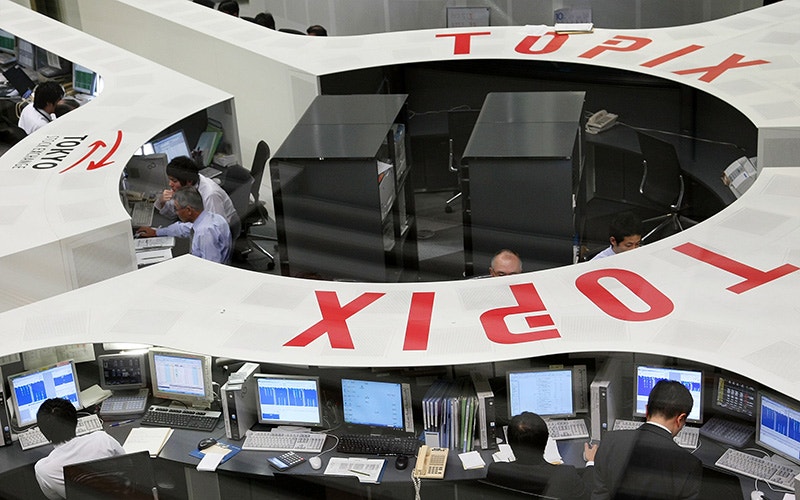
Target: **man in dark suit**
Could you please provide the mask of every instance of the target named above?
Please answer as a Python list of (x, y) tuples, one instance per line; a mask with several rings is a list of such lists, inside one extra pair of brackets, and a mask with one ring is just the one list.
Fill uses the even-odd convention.
[(589, 498), (593, 483), (591, 465), (597, 448), (585, 446), (585, 456), (588, 461), (587, 468), (579, 470), (570, 465), (556, 465), (546, 462), (543, 456), (549, 435), (547, 425), (541, 417), (532, 412), (525, 412), (512, 418), (507, 431), (508, 441), (516, 459), (513, 463), (497, 462), (490, 464), (487, 473), (487, 481), (512, 488), (564, 500), (581, 500)]
[(662, 380), (656, 383), (649, 396), (646, 414), (647, 422), (636, 430), (608, 432), (604, 437), (597, 453), (595, 465), (595, 485), (591, 500), (607, 500), (648, 499), (652, 500), (695, 499), (699, 495), (702, 476), (702, 464), (699, 459), (677, 445), (672, 439), (684, 426), (693, 405), (692, 396), (686, 387), (675, 381)]

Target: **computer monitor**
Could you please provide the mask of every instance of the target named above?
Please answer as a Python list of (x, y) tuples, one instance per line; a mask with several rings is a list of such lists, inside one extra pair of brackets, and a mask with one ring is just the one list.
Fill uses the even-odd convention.
[(378, 430), (395, 431), (407, 431), (405, 416), (410, 415), (411, 405), (410, 397), (404, 397), (404, 384), (392, 382), (346, 379), (341, 379), (343, 419), (346, 424), (350, 425), (371, 427)]
[(36, 71), (46, 78), (50, 78), (68, 74), (71, 72), (71, 63), (68, 61), (36, 45), (35, 50)]
[(756, 412), (756, 406), (757, 388), (755, 384), (742, 379), (732, 378), (726, 375), (719, 374), (715, 376), (713, 390), (711, 397), (712, 409), (724, 413), (751, 421), (755, 420)]
[(92, 70), (77, 64), (73, 64), (73, 76), (72, 87), (75, 92), (95, 96), (97, 91), (97, 75)]
[(509, 419), (526, 411), (535, 413), (544, 418), (549, 417), (570, 417), (575, 416), (574, 394), (573, 387), (573, 368), (548, 369), (546, 368), (521, 371), (507, 371), (507, 384)]
[(115, 391), (139, 389), (147, 387), (147, 376), (145, 360), (146, 358), (146, 353), (125, 354), (121, 353), (119, 354), (107, 354), (98, 356), (97, 359), (99, 371), (99, 386), (103, 389)]
[(257, 390), (257, 401), (258, 421), (262, 424), (287, 425), (295, 425), (317, 427), (322, 426), (322, 410), (319, 377), (313, 376), (302, 376), (267, 374), (254, 374)]
[(212, 376), (211, 371), (211, 356), (191, 353), (164, 348), (151, 348), (148, 354), (153, 397), (181, 402), (189, 406), (197, 408), (209, 408), (213, 400)]
[(68, 399), (78, 409), (82, 408), (79, 396), (80, 391), (73, 360), (68, 360), (9, 376), (8, 380), (12, 398), (13, 409), (17, 419), (17, 425), (22, 428), (36, 423), (38, 409), (45, 400), (58, 397)]
[(756, 444), (764, 447), (793, 462), (800, 463), (800, 404), (794, 401), (763, 392), (758, 392), (757, 401)]
[(19, 38), (17, 40), (17, 63), (21, 66), (30, 70), (35, 70), (35, 52), (33, 44), (23, 39)]
[(693, 397), (693, 407), (687, 418), (687, 422), (694, 423), (702, 423), (703, 403), (703, 394), (702, 390), (703, 380), (703, 372), (699, 370), (686, 369), (671, 367), (636, 365), (634, 385), (634, 401), (635, 407), (633, 413), (635, 417), (646, 417), (646, 407), (651, 390), (659, 380), (670, 380), (677, 381), (685, 385)]
[(168, 161), (172, 161), (175, 157), (182, 156), (192, 157), (185, 134), (183, 130), (178, 130), (160, 138), (153, 140), (152, 143), (153, 149), (155, 153), (163, 153), (167, 155)]
[(12, 34), (1, 29), (0, 30), (0, 52), (8, 54), (16, 55), (16, 37)]

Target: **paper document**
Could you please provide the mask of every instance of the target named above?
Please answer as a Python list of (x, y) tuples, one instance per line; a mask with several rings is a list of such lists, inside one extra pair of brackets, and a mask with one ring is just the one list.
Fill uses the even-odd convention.
[(462, 463), (464, 470), (477, 469), (482, 469), (485, 465), (485, 463), (478, 451), (474, 450), (473, 451), (462, 453), (458, 455)]
[(385, 459), (370, 459), (354, 457), (347, 458), (335, 457), (331, 457), (323, 475), (343, 476), (353, 476), (358, 478), (361, 483), (379, 483), (381, 478), (386, 461)]
[(80, 392), (80, 401), (83, 407), (86, 408), (94, 405), (108, 398), (112, 395), (112, 391), (101, 388), (96, 384)]
[(593, 31), (593, 23), (556, 23), (554, 28), (557, 33), (589, 33)]
[(154, 427), (139, 427), (137, 428), (132, 428), (123, 445), (123, 449), (128, 453), (133, 453), (145, 450), (149, 452), (151, 457), (157, 457), (174, 430), (170, 428)]

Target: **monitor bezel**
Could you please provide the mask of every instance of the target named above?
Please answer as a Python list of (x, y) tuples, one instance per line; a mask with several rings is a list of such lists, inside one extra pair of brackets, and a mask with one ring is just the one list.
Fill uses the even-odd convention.
[[(11, 39), (14, 41), (12, 49), (7, 49), (0, 46), (0, 51), (5, 53), (12, 54), (16, 57), (17, 47), (17, 37), (13, 34), (0, 28), (0, 37)], [(8, 36), (2, 36), (6, 34)]]
[(36, 61), (36, 49), (34, 44), (24, 39), (17, 37), (16, 50), (17, 64), (27, 69), (35, 71)]
[[(757, 417), (758, 409), (758, 398), (759, 388), (756, 383), (740, 377), (733, 377), (723, 374), (718, 373), (714, 375), (714, 379), (711, 397), (709, 398), (711, 402), (711, 408), (713, 411), (736, 417), (753, 423)], [(720, 380), (724, 380), (750, 386), (753, 390), (754, 401), (753, 414), (749, 415), (720, 405), (717, 398)]]
[[(132, 354), (122, 353), (101, 355), (97, 357), (99, 386), (105, 390), (117, 391), (139, 389), (146, 388), (148, 380), (148, 368), (146, 364), (147, 356), (145, 352)], [(118, 385), (108, 384), (104, 374), (103, 361), (107, 359), (135, 359), (139, 360), (142, 376), (142, 382), (134, 384), (120, 384)]]
[[(255, 398), (258, 422), (267, 425), (287, 425), (306, 426), (318, 428), (323, 426), (323, 405), (320, 378), (319, 376), (305, 375), (266, 374), (260, 373), (253, 375), (256, 393)], [(298, 420), (270, 419), (264, 418), (261, 409), (260, 391), (259, 380), (282, 380), (295, 380), (313, 382), (315, 383), (317, 398), (317, 421), (313, 422)]]
[[(404, 396), (403, 383), (398, 381), (382, 380), (374, 380), (366, 378), (358, 378), (344, 377), (340, 379), (340, 388), (342, 392), (342, 420), (344, 424), (353, 428), (368, 429), (374, 429), (389, 432), (393, 431), (400, 432), (407, 432), (408, 428), (408, 422), (406, 422), (406, 416), (409, 410), (410, 401)], [(400, 394), (401, 421), (399, 426), (388, 426), (377, 423), (351, 422), (346, 420), (345, 401), (343, 384), (347, 380), (357, 382), (363, 382), (371, 384), (380, 384), (396, 386), (399, 388)]]
[[(205, 409), (209, 409), (214, 399), (212, 372), (211, 371), (212, 359), (210, 355), (206, 355), (168, 348), (151, 348), (148, 352), (148, 357), (151, 385), (151, 391), (154, 398), (178, 402), (183, 403), (194, 408)], [(200, 360), (203, 374), (204, 395), (202, 396), (171, 392), (160, 388), (157, 373), (157, 369), (156, 356), (161, 356)]]
[[(58, 58), (59, 67), (54, 69), (58, 71), (48, 78), (54, 78), (63, 75), (72, 74), (72, 62), (55, 53), (34, 44), (34, 62), (36, 71), (40, 72), (41, 68), (50, 67), (49, 62), (46, 64), (41, 64), (41, 58), (43, 57), (46, 62), (49, 59), (48, 54)], [(39, 54), (44, 54), (43, 56)]]
[(521, 411), (531, 411), (543, 418), (569, 418), (577, 416), (577, 412), (575, 384), (577, 375), (574, 367), (562, 367), (556, 368), (542, 367), (534, 368), (520, 370), (510, 370), (506, 372), (506, 399), (508, 418), (510, 419), (516, 416), (513, 412), (511, 401), (512, 389), (511, 380), (513, 375), (518, 374), (549, 372), (570, 372), (570, 383), (572, 400), (571, 407), (571, 413), (545, 414), (541, 414), (530, 409), (524, 409)]
[(159, 154), (166, 154), (168, 162), (173, 160), (173, 159), (178, 156), (172, 157), (165, 151), (159, 149), (159, 145), (170, 140), (171, 139), (176, 136), (180, 136), (183, 143), (186, 147), (187, 155), (177, 155), (180, 156), (186, 156), (190, 158), (192, 150), (189, 144), (185, 133), (183, 129), (180, 129), (158, 137), (148, 142), (152, 145), (154, 153)]
[(790, 404), (788, 399), (767, 391), (758, 391), (757, 398), (757, 418), (755, 428), (755, 444), (775, 453), (784, 458), (796, 464), (800, 464), (800, 445), (799, 448), (799, 455), (794, 457), (789, 455), (784, 451), (778, 449), (764, 442), (761, 435), (762, 423), (762, 409), (763, 407), (762, 400), (765, 396), (786, 407), (800, 415), (800, 403)]
[(70, 359), (49, 364), (44, 366), (10, 375), (7, 377), (12, 399), (12, 404), (17, 426), (21, 428), (30, 427), (37, 424), (36, 415), (31, 419), (24, 422), (20, 420), (21, 417), (19, 404), (14, 384), (14, 380), (68, 365), (70, 365), (72, 372), (76, 394), (76, 403), (72, 403), (76, 410), (81, 410), (83, 407), (80, 395), (81, 391), (74, 360)]
[(644, 363), (638, 363), (634, 365), (633, 395), (633, 411), (632, 413), (634, 418), (646, 418), (646, 413), (637, 411), (638, 384), (639, 372), (639, 368), (647, 368), (696, 373), (700, 373), (700, 401), (694, 401), (692, 412), (693, 414), (696, 404), (699, 408), (697, 418), (690, 418), (687, 415), (686, 423), (702, 424), (703, 420), (705, 391), (704, 382), (704, 371), (701, 369), (695, 369)]
[[(96, 95), (98, 77), (97, 73), (86, 67), (75, 63), (73, 63), (72, 68), (72, 89), (76, 92), (83, 94), (94, 96)], [(92, 83), (90, 89), (86, 89), (82, 87), (76, 86), (76, 74), (79, 72), (88, 73), (92, 73)]]

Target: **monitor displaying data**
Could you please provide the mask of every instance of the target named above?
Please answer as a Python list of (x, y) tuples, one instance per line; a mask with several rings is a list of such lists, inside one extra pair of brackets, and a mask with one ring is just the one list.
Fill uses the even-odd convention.
[(19, 65), (31, 70), (35, 70), (35, 50), (33, 44), (23, 39), (17, 39), (17, 62)]
[(364, 380), (342, 379), (341, 381), (344, 422), (351, 425), (360, 425), (404, 431), (404, 402), (402, 384), (390, 382), (381, 382)]
[(69, 74), (71, 71), (71, 63), (68, 61), (40, 47), (34, 47), (36, 69), (43, 77), (50, 78), (57, 76)]
[(766, 393), (759, 393), (757, 400), (756, 443), (788, 459), (800, 464), (800, 405), (796, 402)]
[(570, 417), (575, 415), (573, 384), (573, 368), (564, 368), (562, 369), (543, 369), (520, 371), (512, 371), (507, 373), (507, 382), (509, 418), (527, 411), (535, 413), (542, 417)]
[(659, 380), (671, 380), (680, 382), (689, 390), (693, 399), (693, 407), (687, 418), (687, 422), (696, 423), (702, 423), (703, 398), (702, 394), (703, 374), (701, 370), (694, 370), (671, 367), (665, 367), (637, 365), (634, 383), (634, 417), (646, 417), (646, 407), (651, 390)]
[(139, 354), (112, 354), (102, 355), (97, 358), (99, 370), (99, 385), (102, 389), (111, 390), (119, 390), (140, 389), (146, 387), (147, 381), (145, 360), (147, 355), (141, 353)]
[(163, 153), (167, 155), (168, 162), (179, 156), (184, 156), (191, 157), (191, 154), (185, 134), (182, 129), (152, 141), (152, 146), (155, 153)]
[(73, 361), (69, 360), (13, 375), (8, 377), (9, 385), (18, 426), (23, 427), (32, 425), (36, 423), (38, 409), (44, 401), (51, 398), (64, 398), (72, 402), (76, 409), (82, 409), (79, 397), (80, 391)]
[(322, 417), (319, 378), (314, 376), (296, 376), (286, 375), (254, 374), (257, 391), (257, 408), (259, 422), (263, 424), (317, 426), (322, 426)]
[(72, 87), (75, 92), (95, 96), (97, 91), (97, 76), (94, 72), (87, 68), (73, 63), (73, 82)]
[(154, 348), (149, 351), (148, 361), (149, 359), (153, 397), (163, 399), (183, 402), (189, 406), (200, 408), (208, 408), (213, 400), (213, 395), (211, 369), (211, 357), (209, 356), (159, 348)]
[(752, 421), (755, 419), (756, 411), (757, 388), (755, 384), (741, 379), (732, 378), (727, 375), (716, 375), (714, 381), (713, 392), (711, 396), (711, 403), (714, 410), (718, 411)]
[(0, 52), (11, 54), (16, 54), (16, 40), (14, 35), (1, 29), (0, 30)]

